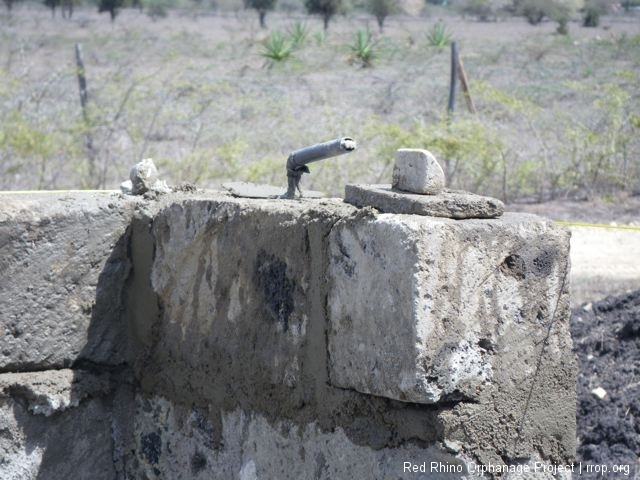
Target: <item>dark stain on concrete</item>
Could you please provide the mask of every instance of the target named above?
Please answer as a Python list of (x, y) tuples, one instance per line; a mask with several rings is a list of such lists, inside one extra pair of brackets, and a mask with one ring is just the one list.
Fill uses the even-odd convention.
[(191, 466), (191, 471), (192, 475), (196, 475), (206, 469), (207, 465), (207, 461), (203, 454), (197, 451), (196, 451), (192, 457), (190, 462)]
[(500, 266), (502, 273), (506, 275), (512, 276), (519, 280), (523, 280), (526, 275), (526, 265), (524, 259), (520, 255), (514, 254), (509, 254), (505, 259)]
[(159, 430), (156, 432), (152, 432), (141, 436), (140, 442), (141, 444), (141, 450), (143, 455), (149, 463), (153, 465), (157, 465), (161, 454), (162, 448), (161, 438)]
[(556, 259), (556, 252), (551, 250), (544, 250), (532, 260), (533, 272), (536, 276), (542, 277), (546, 277), (551, 275)]
[(287, 273), (287, 264), (273, 255), (268, 254), (264, 251), (260, 251), (257, 256), (255, 266), (254, 281), (263, 296), (268, 311), (271, 317), (276, 321), (281, 323), (285, 332), (288, 331), (289, 319), (293, 311), (293, 298), (295, 287), (294, 281), (290, 279)]

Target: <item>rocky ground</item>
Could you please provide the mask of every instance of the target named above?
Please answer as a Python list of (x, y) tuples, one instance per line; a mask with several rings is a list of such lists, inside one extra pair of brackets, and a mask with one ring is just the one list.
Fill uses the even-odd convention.
[[(617, 296), (609, 296), (600, 301), (585, 304), (573, 310), (571, 322), (572, 334), (580, 368), (577, 385), (578, 405), (578, 446), (577, 460), (586, 464), (607, 466), (609, 470), (604, 476), (601, 472), (582, 473), (581, 478), (637, 478), (640, 473), (639, 463), (640, 445), (640, 361), (640, 290)], [(615, 465), (629, 465), (629, 472), (611, 472)]]

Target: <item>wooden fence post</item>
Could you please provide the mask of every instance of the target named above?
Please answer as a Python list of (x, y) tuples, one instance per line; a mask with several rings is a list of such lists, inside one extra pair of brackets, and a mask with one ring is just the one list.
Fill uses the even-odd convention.
[(84, 141), (88, 156), (89, 178), (89, 187), (99, 188), (100, 181), (96, 177), (96, 152), (94, 147), (91, 129), (91, 124), (88, 109), (88, 98), (87, 85), (85, 73), (85, 69), (83, 60), (82, 45), (76, 42), (75, 51), (80, 99), (81, 106), (86, 129), (84, 136)]

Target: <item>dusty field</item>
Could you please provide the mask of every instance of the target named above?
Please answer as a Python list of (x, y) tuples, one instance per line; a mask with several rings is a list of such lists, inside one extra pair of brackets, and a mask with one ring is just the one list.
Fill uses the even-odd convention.
[[(0, 139), (0, 189), (63, 188), (84, 186), (117, 187), (134, 161), (152, 156), (170, 182), (190, 181), (211, 188), (231, 179), (284, 184), (284, 161), (294, 148), (344, 135), (354, 136), (361, 144), (357, 154), (320, 163), (305, 180), (305, 186), (340, 196), (346, 182), (379, 182), (389, 178), (393, 152), (397, 146), (423, 146), (452, 153), (452, 186), (506, 198), (548, 196), (551, 188), (580, 189), (586, 174), (593, 165), (571, 165), (600, 152), (602, 145), (624, 146), (632, 161), (610, 154), (598, 178), (633, 189), (639, 165), (633, 154), (640, 149), (640, 141), (626, 129), (639, 101), (640, 21), (635, 17), (606, 17), (599, 28), (587, 29), (572, 21), (569, 36), (556, 35), (553, 21), (533, 28), (519, 17), (485, 24), (448, 15), (443, 19), (464, 60), (478, 113), (475, 117), (466, 114), (460, 97), (454, 123), (445, 126), (449, 76), (449, 49), (430, 46), (426, 35), (444, 12), (435, 9), (425, 17), (390, 17), (383, 35), (377, 33), (374, 18), (361, 14), (335, 18), (325, 36), (320, 19), (298, 14), (268, 14), (269, 31), (260, 30), (255, 12), (243, 11), (195, 16), (188, 12), (171, 12), (168, 18), (153, 22), (146, 14), (131, 9), (123, 11), (114, 24), (91, 8), (77, 11), (73, 20), (53, 19), (45, 8), (18, 4), (12, 18), (0, 11)], [(287, 61), (266, 68), (263, 41), (275, 30), (285, 35), (298, 23), (307, 29), (306, 39)], [(373, 68), (361, 68), (353, 59), (352, 46), (357, 29), (371, 28), (376, 44)], [(74, 44), (82, 42), (89, 95), (89, 121), (84, 123), (79, 105)], [(93, 161), (83, 143), (87, 133), (92, 135)], [(594, 131), (593, 141), (584, 145), (580, 135)]]

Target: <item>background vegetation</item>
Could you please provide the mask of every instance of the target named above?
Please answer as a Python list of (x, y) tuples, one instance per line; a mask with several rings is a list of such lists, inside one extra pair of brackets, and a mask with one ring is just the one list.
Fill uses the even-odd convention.
[[(65, 3), (65, 15), (51, 16), (63, 6), (20, 0), (0, 13), (0, 189), (70, 188), (116, 188), (136, 161), (151, 156), (169, 183), (187, 181), (209, 188), (231, 179), (286, 185), (284, 164), (290, 150), (343, 135), (354, 136), (361, 146), (356, 153), (315, 164), (302, 186), (341, 195), (345, 182), (390, 183), (394, 152), (397, 147), (424, 147), (434, 152), (446, 168), (450, 186), (513, 200), (603, 196), (640, 192), (640, 24), (633, 3), (585, 5), (529, 0), (503, 5), (477, 0), (439, 5), (377, 1), (331, 0), (329, 21), (324, 11), (300, 0), (279, 0), (275, 3), (237, 0), (144, 0), (134, 5), (118, 0), (101, 0), (95, 5)], [(454, 116), (447, 115), (449, 41), (456, 40), (468, 74), (477, 114), (467, 113), (461, 95)], [(88, 94), (84, 115), (79, 99), (75, 44), (82, 43)], [(544, 12), (537, 26), (530, 26), (523, 2), (538, 4)], [(598, 28), (582, 27), (591, 6), (598, 12)], [(269, 12), (264, 28), (260, 27), (260, 7)], [(106, 2), (114, 2), (113, 22)]]

